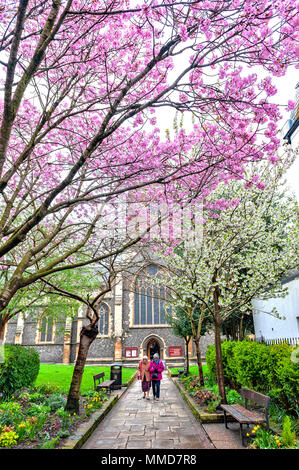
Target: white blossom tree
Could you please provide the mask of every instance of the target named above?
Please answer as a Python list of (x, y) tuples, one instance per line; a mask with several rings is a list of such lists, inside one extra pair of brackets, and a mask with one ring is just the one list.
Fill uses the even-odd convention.
[(298, 205), (292, 195), (288, 195), (278, 188), (283, 184), (282, 178), (287, 162), (281, 162), (275, 166), (266, 164), (260, 171), (260, 181), (256, 185), (252, 179), (250, 184), (238, 182), (219, 186), (204, 203), (203, 237), (200, 244), (188, 247), (182, 243), (178, 249), (162, 254), (170, 274), (164, 281), (172, 292), (177, 293), (170, 301), (178, 306), (186, 309), (195, 304), (201, 304), (205, 315), (211, 315), (214, 327), (217, 369), (218, 389), (224, 403), (226, 401), (221, 350), (221, 328), (225, 320), (238, 311), (242, 312), (246, 310), (255, 296), (266, 298), (286, 295), (288, 289), (283, 287), (280, 280), (283, 275), (294, 268), (298, 267)]

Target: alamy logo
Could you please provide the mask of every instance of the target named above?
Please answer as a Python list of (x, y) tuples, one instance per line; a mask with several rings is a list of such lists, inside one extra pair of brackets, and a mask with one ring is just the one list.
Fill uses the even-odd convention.
[(177, 203), (170, 204), (166, 204), (151, 202), (132, 202), (125, 200), (124, 202), (115, 204), (110, 206), (105, 205), (105, 213), (113, 224), (108, 222), (107, 226), (114, 226), (118, 236), (129, 237), (133, 239), (139, 236), (146, 241), (154, 241), (167, 243), (184, 241), (185, 245), (190, 247), (199, 246), (202, 240), (203, 222), (203, 209), (201, 203), (194, 203), (185, 205)]

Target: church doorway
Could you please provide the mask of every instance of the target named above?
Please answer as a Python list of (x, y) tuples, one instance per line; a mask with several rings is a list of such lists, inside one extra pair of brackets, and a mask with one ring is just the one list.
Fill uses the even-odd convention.
[(150, 360), (152, 360), (155, 353), (158, 353), (160, 358), (161, 358), (161, 349), (159, 343), (156, 339), (152, 339), (148, 342), (147, 349), (147, 355)]

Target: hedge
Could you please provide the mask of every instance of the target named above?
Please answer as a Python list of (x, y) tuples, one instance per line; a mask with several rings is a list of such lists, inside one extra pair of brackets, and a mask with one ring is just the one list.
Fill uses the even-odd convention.
[(4, 398), (8, 398), (16, 391), (20, 389), (34, 384), (39, 372), (40, 360), (38, 352), (34, 349), (25, 347), (21, 345), (4, 345), (4, 363), (0, 364), (0, 392), (4, 394)]
[[(291, 361), (291, 355), (293, 348), (287, 344), (267, 345), (250, 341), (225, 341), (221, 346), (222, 351), (224, 375), (225, 383), (233, 388), (240, 389), (241, 385), (262, 393), (266, 393), (276, 400), (290, 413), (295, 415), (299, 413), (299, 365)], [(206, 359), (209, 370), (213, 377), (216, 378), (216, 369), (215, 346), (209, 346), (206, 355)]]

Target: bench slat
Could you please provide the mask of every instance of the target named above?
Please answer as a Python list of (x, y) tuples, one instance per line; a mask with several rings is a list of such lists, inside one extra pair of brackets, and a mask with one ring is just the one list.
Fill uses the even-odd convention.
[(100, 384), (99, 384), (102, 388), (102, 386), (106, 387), (104, 386), (109, 386), (115, 382), (115, 380), (108, 380), (104, 382), (103, 382)]
[(241, 389), (241, 396), (246, 399), (258, 404), (264, 407), (268, 407), (270, 402), (270, 397), (268, 396), (243, 387)]
[(245, 408), (240, 405), (236, 404), (238, 405), (221, 405), (221, 408), (234, 417), (239, 423), (246, 424), (261, 423), (265, 421), (265, 419), (256, 415), (256, 414)]

